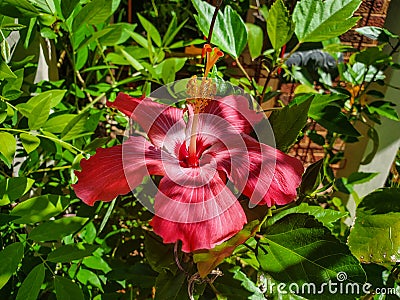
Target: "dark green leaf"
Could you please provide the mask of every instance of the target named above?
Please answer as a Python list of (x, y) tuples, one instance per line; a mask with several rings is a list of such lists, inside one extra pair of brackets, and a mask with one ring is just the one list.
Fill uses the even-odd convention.
[(97, 245), (93, 245), (81, 243), (77, 243), (73, 244), (64, 245), (54, 250), (48, 255), (47, 260), (52, 262), (59, 263), (65, 263), (70, 262), (74, 260), (78, 260), (91, 255), (99, 246)]
[(377, 263), (381, 264), (400, 262), (400, 256), (400, 223), (400, 192), (400, 188), (384, 188), (375, 191), (363, 198), (356, 211), (356, 219), (348, 239), (348, 244), (352, 252), (361, 262), (370, 263)]
[(20, 135), (20, 139), (24, 148), (28, 154), (29, 153), (30, 153), (36, 149), (40, 144), (40, 139), (37, 137), (33, 135), (26, 133), (21, 133)]
[(85, 299), (82, 291), (78, 285), (70, 280), (64, 277), (58, 276), (56, 275), (54, 278), (54, 283), (57, 300), (83, 300)]
[(279, 52), (281, 47), (285, 45), (291, 38), (294, 32), (295, 27), (283, 0), (277, 0), (271, 7), (268, 13), (267, 24), (267, 30), (269, 38), (273, 47), (275, 51)]
[(373, 147), (371, 151), (370, 152), (360, 164), (362, 165), (366, 165), (370, 163), (374, 157), (377, 152), (379, 148), (379, 136), (376, 130), (372, 127), (368, 130), (367, 134), (369, 139), (370, 138), (371, 139), (373, 143)]
[(4, 248), (0, 253), (0, 290), (6, 284), (16, 270), (23, 257), (24, 253), (24, 248), (23, 243), (17, 242), (12, 244), (11, 244)]
[[(238, 58), (243, 51), (247, 43), (247, 33), (246, 26), (239, 14), (228, 5), (225, 8), (224, 12), (218, 11), (218, 15), (214, 27), (211, 43), (216, 45), (229, 54), (234, 58)], [(197, 11), (198, 15), (195, 15), (196, 21), (200, 29), (205, 36), (208, 36), (210, 24), (215, 10), (215, 7), (202, 0), (192, 0), (192, 2)]]
[(76, 8), (80, 1), (78, 0), (61, 0), (61, 6), (62, 14), (65, 20), (66, 19), (71, 15), (71, 14), (75, 8)]
[(0, 205), (6, 205), (11, 202), (16, 200), (22, 196), (30, 190), (35, 180), (29, 178), (23, 177), (15, 177), (13, 178), (7, 178), (1, 181), (0, 182)]
[(248, 291), (253, 293), (253, 295), (247, 299), (257, 300), (261, 299), (259, 300), (265, 299), (264, 295), (256, 284), (243, 272), (242, 272), (240, 266), (236, 266), (230, 270), (228, 270), (234, 274), (233, 278), (241, 282), (241, 286), (247, 290)]
[(41, 287), (42, 284), (45, 277), (45, 268), (43, 264), (39, 264), (31, 270), (31, 271), (27, 276), (23, 282), (20, 288), (19, 288), (16, 300), (36, 300), (39, 294)]
[(323, 1), (319, 0), (302, 0), (296, 4), (293, 14), (293, 18), (295, 25), (295, 31), (300, 43), (309, 42), (320, 42), (341, 35), (353, 27), (359, 19), (359, 17), (352, 17), (353, 14), (362, 2), (361, 0), (327, 0)]
[(287, 152), (296, 140), (298, 135), (303, 128), (306, 124), (308, 116), (307, 115), (312, 101), (312, 97), (309, 97), (306, 101), (300, 104), (296, 104), (291, 106), (287, 106), (280, 110), (274, 111), (271, 115), (269, 119), (275, 136), (276, 147), (282, 151)]
[(261, 55), (263, 44), (264, 38), (262, 28), (257, 25), (250, 23), (246, 23), (248, 38), (248, 46), (251, 58), (254, 60), (256, 58)]
[(300, 192), (307, 195), (312, 194), (318, 187), (321, 182), (321, 170), (323, 166), (324, 162), (324, 159), (320, 159), (320, 160), (308, 166), (305, 172), (302, 177), (302, 181), (300, 187)]
[(20, 203), (12, 209), (10, 214), (15, 216), (19, 216), (20, 218), (15, 220), (14, 223), (19, 224), (29, 224), (39, 222), (44, 220), (48, 220), (49, 218), (57, 215), (64, 211), (69, 204), (69, 200), (62, 196), (48, 194), (28, 199)]
[[(276, 280), (287, 283), (295, 283), (299, 284), (308, 283), (313, 283), (317, 286), (325, 284), (330, 280), (337, 282), (337, 276), (339, 272), (345, 272), (348, 283), (365, 283), (366, 279), (364, 271), (357, 259), (352, 255), (347, 246), (336, 239), (326, 227), (312, 217), (304, 214), (292, 214), (284, 217), (273, 225), (266, 228), (260, 241), (260, 244), (264, 250), (259, 250), (257, 257), (262, 269), (267, 272)], [(315, 293), (314, 295), (307, 294), (307, 299), (322, 299), (327, 297)], [(329, 295), (330, 299), (336, 299), (333, 295)], [(354, 295), (348, 295), (350, 299), (354, 299)], [(346, 299), (345, 295), (341, 295), (342, 299)], [(327, 288), (324, 292), (328, 293)]]
[(6, 164), (9, 167), (11, 167), (14, 157), (16, 150), (16, 142), (14, 136), (9, 133), (5, 132), (0, 132), (0, 146), (1, 144), (0, 150), (0, 154), (2, 154), (0, 157)]
[(177, 266), (174, 258), (174, 254), (173, 245), (165, 245), (159, 237), (149, 232), (145, 234), (145, 238), (144, 242), (146, 254), (146, 257), (149, 263), (153, 270), (157, 271), (159, 273), (163, 272), (167, 270), (175, 274), (177, 270)]
[(67, 235), (74, 233), (82, 228), (82, 227), (88, 219), (79, 217), (65, 217), (60, 219), (48, 221), (41, 224), (33, 229), (29, 234), (29, 238), (35, 241), (47, 241), (58, 240)]
[(347, 184), (359, 184), (364, 183), (369, 181), (377, 175), (380, 173), (375, 173), (357, 172), (353, 172), (348, 178)]
[(155, 288), (156, 292), (154, 300), (182, 300), (189, 299), (187, 291), (187, 284), (185, 279), (186, 275), (182, 272), (179, 272), (175, 275), (172, 274), (166, 271), (162, 271), (157, 278)]
[(389, 64), (392, 60), (391, 56), (384, 52), (382, 48), (377, 46), (375, 47), (370, 47), (358, 52), (351, 56), (350, 61), (353, 62), (359, 62), (364, 64), (368, 66), (373, 65), (378, 66), (384, 64)]

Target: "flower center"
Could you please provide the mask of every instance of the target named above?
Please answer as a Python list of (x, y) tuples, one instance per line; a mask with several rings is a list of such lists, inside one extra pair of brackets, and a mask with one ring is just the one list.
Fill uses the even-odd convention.
[(179, 152), (178, 157), (180, 166), (186, 168), (195, 168), (200, 166), (200, 159), (203, 153), (208, 147), (208, 146), (203, 143), (200, 139), (197, 139), (196, 144), (197, 144), (196, 151), (195, 155), (191, 156), (189, 152), (189, 150), (185, 142), (182, 143), (179, 149)]

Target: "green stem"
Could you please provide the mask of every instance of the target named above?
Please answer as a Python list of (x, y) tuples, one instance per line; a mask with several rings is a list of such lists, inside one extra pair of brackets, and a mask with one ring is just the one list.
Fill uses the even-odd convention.
[(256, 97), (259, 98), (261, 96), (258, 91), (257, 87), (255, 86), (253, 81), (247, 72), (244, 68), (242, 64), (240, 62), (238, 58), (236, 58), (236, 62), (239, 68), (245, 76), (249, 81), (252, 86), (252, 87), (255, 92)]
[(106, 94), (106, 93), (102, 92), (104, 93), (102, 93), (98, 96), (91, 102), (88, 104), (79, 112), (80, 114), (83, 113), (88, 110), (92, 108), (94, 104), (95, 104), (103, 98)]

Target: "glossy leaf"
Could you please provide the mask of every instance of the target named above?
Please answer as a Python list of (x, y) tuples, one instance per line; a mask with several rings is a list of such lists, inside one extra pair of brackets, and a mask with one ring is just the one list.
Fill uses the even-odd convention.
[(318, 187), (321, 182), (321, 170), (323, 166), (324, 161), (325, 160), (321, 159), (307, 167), (306, 171), (305, 172), (302, 177), (302, 182), (300, 186), (300, 192), (304, 194), (312, 194)]
[(16, 270), (24, 255), (24, 248), (23, 244), (19, 242), (16, 242), (9, 245), (3, 249), (0, 253), (0, 290), (6, 284)]
[[(238, 58), (245, 48), (247, 41), (247, 33), (246, 26), (239, 14), (228, 5), (225, 8), (224, 12), (219, 11), (214, 27), (211, 43), (219, 47), (234, 58)], [(204, 35), (208, 37), (209, 29), (215, 9), (215, 7), (202, 0), (191, 0), (198, 13), (195, 17), (197, 24)]]
[(7, 64), (1, 59), (0, 60), (0, 79), (8, 79), (17, 78), (17, 77), (11, 70)]
[(309, 42), (320, 42), (341, 35), (353, 27), (359, 19), (359, 17), (352, 17), (353, 14), (362, 2), (361, 0), (300, 0), (296, 5), (293, 14), (293, 20), (296, 25), (295, 30), (296, 35), (300, 43)]
[(375, 191), (363, 198), (356, 211), (356, 219), (348, 239), (348, 244), (353, 254), (362, 262), (383, 264), (400, 262), (400, 201), (400, 188), (384, 188)]
[(54, 275), (54, 284), (56, 295), (57, 300), (83, 300), (85, 299), (82, 291), (78, 285), (69, 279), (67, 278), (56, 275), (55, 277)]
[(276, 0), (269, 10), (268, 14), (267, 23), (267, 28), (268, 36), (275, 51), (279, 52), (280, 48), (286, 44), (291, 38), (294, 32), (295, 27), (283, 0)]
[(16, 300), (36, 300), (38, 297), (41, 287), (42, 284), (45, 277), (45, 268), (43, 264), (39, 264), (31, 270), (31, 271), (27, 276), (20, 287), (17, 295)]
[(40, 144), (40, 139), (34, 135), (29, 134), (25, 133), (21, 133), (20, 135), (20, 139), (24, 148), (28, 154), (29, 153), (30, 153), (36, 149)]
[[(347, 246), (336, 239), (326, 227), (312, 217), (304, 214), (290, 214), (281, 219), (273, 225), (268, 227), (262, 232), (263, 236), (260, 241), (260, 244), (264, 250), (260, 249), (257, 256), (261, 269), (267, 272), (276, 280), (288, 283), (313, 283), (318, 286), (331, 280), (337, 283), (337, 276), (339, 272), (345, 272), (347, 277), (347, 282), (365, 283), (366, 277), (362, 267), (358, 261), (351, 253)], [(306, 295), (314, 299), (318, 295)], [(350, 299), (355, 299), (352, 294)], [(321, 298), (321, 294), (317, 297)]]
[(81, 243), (72, 244), (64, 245), (54, 250), (48, 255), (47, 260), (53, 262), (58, 263), (65, 263), (84, 258), (91, 255), (99, 246), (97, 245), (93, 245)]
[(67, 235), (74, 233), (82, 228), (82, 227), (88, 219), (79, 217), (65, 217), (60, 219), (48, 221), (41, 224), (34, 228), (29, 234), (29, 238), (35, 241), (49, 241), (58, 240)]
[(312, 99), (310, 96), (307, 100), (302, 103), (285, 107), (272, 113), (269, 119), (275, 136), (276, 147), (282, 151), (286, 153), (295, 142), (300, 132), (306, 124), (308, 116), (308, 111), (310, 107)]
[(363, 26), (365, 27), (356, 28), (355, 31), (371, 39), (380, 41), (381, 42), (388, 42), (390, 38), (398, 38), (398, 35), (396, 35), (384, 28), (373, 26)]
[(314, 217), (326, 227), (330, 228), (333, 227), (333, 223), (344, 217), (345, 217), (349, 214), (346, 212), (341, 212), (336, 210), (323, 208), (322, 206), (316, 205), (309, 205), (306, 203), (301, 203), (300, 205), (287, 209), (274, 215), (266, 220), (266, 225), (271, 225), (275, 223), (279, 220), (288, 215), (296, 213), (303, 214), (308, 214)]
[(16, 142), (13, 135), (9, 133), (5, 132), (0, 132), (0, 146), (1, 144), (0, 151), (0, 158), (5, 162), (8, 167), (11, 167), (11, 165), (13, 161), (16, 150)]
[(89, 112), (85, 112), (78, 115), (77, 115), (68, 122), (63, 130), (61, 134), (62, 140), (66, 141), (74, 138), (84, 131), (85, 131), (85, 125), (90, 114)]
[(61, 133), (67, 125), (76, 115), (72, 114), (61, 114), (63, 115), (58, 115), (47, 120), (45, 124), (43, 125), (43, 129), (49, 132), (54, 133)]
[(66, 209), (69, 203), (68, 199), (62, 196), (48, 194), (32, 198), (31, 198), (20, 203), (11, 210), (10, 214), (14, 216), (19, 216), (20, 218), (16, 219), (13, 223), (20, 224), (29, 224), (47, 220), (51, 217), (55, 216), (59, 214)]
[(395, 121), (399, 121), (400, 120), (396, 110), (397, 109), (393, 108), (395, 104), (385, 101), (375, 101), (370, 104), (366, 106), (368, 110), (371, 114), (376, 113), (382, 116)]
[(262, 28), (257, 25), (250, 23), (246, 23), (248, 38), (248, 46), (251, 58), (254, 60), (256, 58), (261, 55), (264, 39)]
[(39, 12), (29, 1), (25, 0), (2, 0), (0, 3), (0, 10), (3, 14), (11, 17), (20, 18), (30, 18), (39, 15)]
[(32, 179), (24, 177), (16, 177), (14, 178), (7, 178), (0, 181), (0, 205), (6, 205), (13, 201), (18, 199), (29, 191), (35, 181)]

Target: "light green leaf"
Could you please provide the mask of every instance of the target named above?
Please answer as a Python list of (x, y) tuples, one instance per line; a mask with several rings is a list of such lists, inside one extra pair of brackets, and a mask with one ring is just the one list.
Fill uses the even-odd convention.
[(38, 265), (32, 269), (23, 282), (18, 291), (17, 295), (16, 300), (36, 300), (39, 294), (41, 287), (42, 284), (45, 277), (45, 269), (43, 264)]
[(25, 116), (29, 118), (30, 114), (31, 115), (34, 108), (39, 105), (44, 105), (42, 102), (45, 100), (49, 102), (50, 108), (51, 108), (55, 106), (60, 103), (64, 96), (67, 90), (60, 90), (54, 89), (56, 90), (52, 90), (40, 93), (37, 95), (28, 100), (26, 103), (22, 103), (17, 105), (17, 109)]
[(162, 42), (160, 34), (156, 27), (149, 21), (140, 14), (138, 12), (137, 16), (138, 15), (139, 20), (146, 32), (149, 37), (150, 35), (150, 37), (158, 47), (161, 47), (162, 46)]
[(278, 52), (282, 46), (284, 46), (291, 38), (294, 32), (295, 27), (283, 0), (277, 0), (271, 7), (268, 13), (267, 24), (267, 30), (269, 38), (274, 49)]
[(20, 135), (20, 139), (24, 148), (28, 154), (29, 153), (30, 153), (36, 149), (40, 144), (40, 139), (37, 137), (33, 135), (26, 133), (21, 133)]
[[(267, 272), (276, 280), (287, 283), (295, 283), (299, 284), (308, 283), (313, 283), (318, 286), (329, 281), (338, 282), (337, 278), (338, 272), (346, 272), (347, 282), (364, 284), (366, 280), (364, 271), (357, 259), (351, 253), (347, 246), (343, 244), (333, 236), (329, 230), (311, 216), (303, 214), (290, 214), (281, 219), (273, 225), (266, 228), (262, 233), (262, 237), (260, 241), (260, 246), (264, 249), (258, 251), (257, 258), (260, 264), (261, 269)], [(321, 295), (314, 293), (314, 295), (307, 294), (307, 299), (323, 299)], [(350, 295), (349, 299), (354, 299), (354, 295)], [(324, 291), (328, 294), (328, 288)], [(344, 297), (342, 299), (348, 299)]]
[(24, 177), (14, 177), (12, 178), (7, 178), (0, 181), (0, 206), (9, 204), (9, 203), (18, 199), (29, 191), (35, 181), (32, 179)]
[(122, 48), (119, 48), (119, 50), (132, 67), (136, 70), (139, 71), (144, 69), (143, 65)]
[[(225, 8), (224, 12), (218, 11), (218, 15), (215, 22), (211, 43), (216, 45), (229, 54), (234, 58), (238, 58), (243, 51), (247, 43), (247, 31), (246, 26), (239, 14), (228, 5)], [(209, 29), (215, 9), (215, 7), (202, 0), (192, 0), (192, 2), (197, 11), (198, 15), (195, 15), (196, 21), (200, 29), (206, 37), (209, 33)]]
[(10, 24), (1, 24), (0, 27), (1, 30), (10, 31), (18, 31), (23, 29), (27, 27), (26, 26), (22, 24), (12, 23), (8, 23)]
[(276, 147), (284, 152), (288, 151), (293, 144), (296, 140), (300, 132), (306, 124), (308, 111), (310, 107), (312, 98), (310, 96), (309, 99), (301, 104), (295, 105), (287, 106), (279, 110), (272, 113), (269, 119), (273, 130), (274, 131)]
[(363, 198), (356, 211), (356, 219), (348, 239), (348, 244), (352, 252), (361, 262), (368, 263), (374, 263), (383, 264), (400, 262), (400, 201), (400, 188), (384, 188), (375, 191)]
[(17, 242), (11, 244), (4, 248), (4, 250), (0, 251), (0, 290), (6, 284), (16, 270), (23, 257), (24, 253), (24, 248), (23, 243)]
[(96, 287), (101, 291), (104, 292), (99, 278), (95, 273), (91, 271), (86, 269), (80, 268), (77, 274), (77, 278), (82, 284), (86, 285), (90, 284)]
[(319, 222), (323, 223), (324, 226), (328, 227), (333, 227), (333, 223), (342, 218), (347, 216), (349, 214), (346, 212), (342, 212), (331, 209), (326, 209), (320, 206), (311, 206), (306, 203), (301, 203), (300, 205), (292, 208), (289, 208), (279, 213), (274, 215), (266, 220), (266, 225), (271, 225), (277, 222), (277, 221), (290, 214), (299, 213), (303, 214), (305, 213), (315, 217)]
[(79, 217), (65, 217), (60, 219), (48, 221), (41, 224), (36, 227), (29, 233), (28, 238), (29, 238), (35, 241), (49, 241), (58, 240), (67, 235), (74, 233), (82, 228), (82, 227), (88, 219)]
[(45, 130), (52, 133), (59, 133), (63, 132), (63, 131), (67, 125), (76, 115), (72, 114), (61, 114), (63, 115), (58, 115), (47, 120), (45, 124), (43, 126), (43, 130)]
[(35, 130), (39, 129), (44, 125), (48, 118), (50, 113), (50, 101), (49, 97), (45, 98), (40, 102), (34, 106), (27, 117), (28, 117), (28, 125), (31, 130)]
[(11, 70), (7, 64), (1, 59), (0, 60), (0, 79), (4, 79), (17, 78), (17, 77)]
[(84, 295), (82, 291), (78, 285), (69, 279), (59, 276), (55, 275), (57, 276), (54, 276), (54, 283), (56, 296), (57, 300), (85, 300)]
[(175, 81), (175, 76), (178, 71), (182, 69), (187, 59), (185, 58), (167, 58), (155, 68), (156, 73), (157, 73), (161, 72), (160, 76), (164, 84), (167, 84), (172, 82)]
[(98, 24), (103, 22), (113, 14), (118, 7), (120, 1), (102, 0), (93, 0), (84, 6), (80, 11), (74, 18), (72, 24), (72, 32), (77, 31), (81, 26), (94, 25)]
[(61, 135), (63, 141), (66, 141), (74, 138), (84, 131), (85, 131), (85, 125), (90, 114), (89, 112), (84, 112), (84, 113), (77, 115), (68, 122), (62, 132)]
[(264, 38), (262, 28), (257, 25), (250, 23), (246, 23), (248, 38), (248, 46), (251, 58), (254, 60), (256, 58), (261, 55), (263, 44)]
[(359, 17), (352, 17), (353, 13), (357, 10), (362, 1), (360, 0), (302, 0), (296, 4), (293, 14), (293, 18), (295, 25), (295, 31), (300, 43), (309, 42), (320, 42), (341, 35), (353, 27), (359, 19)]
[(39, 11), (31, 4), (26, 0), (2, 0), (0, 3), (0, 10), (4, 15), (16, 18), (31, 18), (39, 15)]
[(0, 143), (1, 147), (0, 148), (0, 152), (1, 156), (0, 157), (6, 164), (9, 168), (11, 167), (14, 157), (16, 150), (16, 142), (14, 136), (9, 133), (5, 132), (0, 132)]
[(111, 271), (112, 269), (104, 259), (100, 257), (96, 256), (88, 256), (83, 259), (82, 264), (91, 269), (103, 271), (105, 274)]
[(28, 199), (20, 203), (11, 210), (10, 214), (14, 216), (19, 216), (20, 218), (16, 219), (13, 223), (20, 224), (29, 224), (38, 222), (46, 220), (59, 214), (65, 210), (69, 204), (69, 200), (62, 196), (48, 194)]
[(366, 106), (368, 110), (371, 114), (376, 113), (387, 118), (395, 121), (399, 121), (399, 117), (396, 110), (393, 108), (395, 104), (390, 102), (384, 101), (375, 101), (370, 104)]
[(59, 263), (65, 263), (84, 258), (91, 255), (99, 246), (97, 245), (93, 245), (81, 243), (77, 243), (73, 244), (64, 245), (56, 249), (49, 253), (47, 260), (52, 262)]

